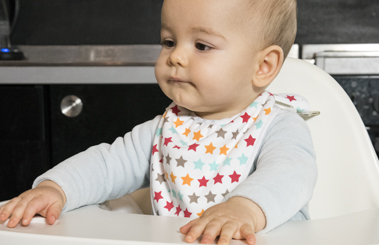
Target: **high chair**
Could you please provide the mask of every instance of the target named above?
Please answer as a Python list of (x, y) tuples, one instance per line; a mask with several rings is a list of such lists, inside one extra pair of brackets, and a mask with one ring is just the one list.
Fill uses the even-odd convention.
[[(318, 173), (318, 179), (309, 208), (312, 219), (328, 218), (343, 215), (368, 209), (379, 206), (379, 176), (378, 159), (371, 143), (365, 127), (356, 109), (348, 96), (339, 84), (328, 74), (316, 66), (301, 60), (288, 57), (279, 75), (267, 89), (273, 93), (294, 93), (304, 96), (310, 102), (311, 110), (320, 111), (320, 115), (305, 119), (310, 129), (317, 157)], [(144, 189), (132, 194), (144, 213), (150, 213), (151, 207), (148, 189)]]
[[(351, 101), (344, 91), (332, 77), (317, 67), (304, 61), (288, 58), (282, 70), (268, 90), (273, 93), (295, 93), (306, 97), (311, 105), (311, 110), (320, 111), (320, 115), (305, 119), (309, 126), (317, 155), (318, 179), (309, 208), (312, 220), (288, 222), (266, 234), (257, 234), (257, 244), (289, 244), (293, 245), (312, 244), (379, 244), (378, 230), (379, 224), (379, 177), (378, 160), (364, 125)], [(53, 226), (46, 225), (43, 220), (39, 217), (27, 227), (20, 226), (10, 229), (0, 223), (0, 240), (5, 244), (63, 244), (79, 245), (96, 244), (134, 244), (148, 245), (157, 243), (162, 244), (184, 244), (183, 237), (177, 229), (189, 221), (185, 218), (129, 214), (124, 214), (102, 210), (96, 204), (63, 214)], [(151, 214), (151, 204), (148, 187), (126, 196), (102, 204), (103, 209), (140, 213)], [(245, 243), (234, 239), (231, 244), (236, 245)]]

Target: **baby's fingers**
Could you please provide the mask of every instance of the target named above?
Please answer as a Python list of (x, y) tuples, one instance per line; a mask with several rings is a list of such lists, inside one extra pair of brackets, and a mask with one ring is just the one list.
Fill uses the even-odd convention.
[(232, 222), (226, 222), (222, 228), (220, 234), (220, 236), (218, 244), (229, 244), (229, 243), (234, 236), (235, 234), (238, 230), (238, 226), (236, 223)]
[[(193, 242), (202, 235), (205, 228), (208, 222), (209, 221), (205, 221), (204, 218), (200, 218), (192, 221), (182, 228), (185, 228), (187, 232), (186, 234), (185, 241), (191, 243)], [(189, 227), (186, 227), (187, 226)]]
[(249, 245), (255, 245), (256, 243), (255, 231), (254, 230), (250, 225), (246, 224), (245, 224), (241, 226), (240, 231), (241, 236), (246, 239), (246, 240)]
[(56, 203), (55, 203), (49, 207), (46, 214), (46, 218), (49, 225), (50, 223), (52, 226), (59, 217), (61, 213), (63, 208), (60, 204)]
[(24, 199), (23, 199), (19, 197), (12, 199), (4, 208), (1, 215), (0, 216), (5, 218), (6, 219), (10, 217), (9, 221), (7, 226), (11, 228), (15, 227), (23, 217), (24, 213), (27, 203)]
[(26, 226), (27, 225), (29, 225), (33, 217), (38, 213), (44, 209), (46, 205), (40, 196), (36, 198), (32, 199), (27, 205), (24, 211), (22, 220), (22, 224)]
[(1, 207), (0, 218), (1, 221), (4, 221), (9, 218), (9, 217), (13, 211), (18, 202), (22, 199), (18, 197), (17, 197), (15, 198), (14, 198), (7, 203), (5, 204)]

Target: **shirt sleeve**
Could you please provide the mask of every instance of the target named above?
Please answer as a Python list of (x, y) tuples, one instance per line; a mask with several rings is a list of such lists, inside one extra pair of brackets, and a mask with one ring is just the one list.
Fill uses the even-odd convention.
[(316, 158), (310, 133), (307, 125), (303, 119), (295, 113), (283, 110), (278, 114), (269, 127), (267, 131), (259, 153), (250, 172), (250, 176), (230, 193), (224, 198), (227, 200), (235, 196), (241, 196), (250, 199), (260, 206), (264, 213), (266, 218), (266, 227), (259, 233), (265, 233), (291, 219), (296, 220), (309, 218), (308, 209), (308, 204), (312, 196), (317, 177), (317, 171)]
[(33, 184), (33, 188), (42, 181), (47, 180), (53, 181), (59, 185), (65, 193), (67, 198), (67, 202), (64, 211), (68, 211), (82, 206), (96, 203), (100, 203), (111, 199), (115, 199), (143, 187), (147, 187), (149, 183), (150, 165), (150, 161), (153, 138), (161, 116), (158, 116), (153, 119), (137, 126), (123, 137), (119, 137), (111, 144), (104, 143), (90, 148), (62, 162), (36, 179)]

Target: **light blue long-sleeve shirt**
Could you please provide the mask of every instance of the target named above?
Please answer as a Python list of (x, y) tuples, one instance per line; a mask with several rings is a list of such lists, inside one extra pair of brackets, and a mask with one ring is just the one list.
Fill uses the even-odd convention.
[[(267, 222), (266, 227), (261, 233), (267, 232), (289, 220), (296, 220), (309, 219), (308, 204), (311, 199), (317, 176), (316, 158), (309, 130), (303, 119), (293, 112), (282, 110), (276, 116), (266, 132), (259, 152), (256, 157), (248, 178), (226, 196), (225, 200), (235, 196), (240, 196), (250, 199), (259, 205), (265, 214)], [(90, 148), (64, 161), (37, 178), (32, 186), (34, 187), (43, 180), (51, 180), (59, 184), (67, 196), (67, 202), (64, 211), (68, 211), (86, 205), (98, 203), (117, 198), (141, 188), (149, 186), (150, 176), (150, 160), (153, 139), (161, 116), (157, 116), (153, 119), (137, 126), (123, 137), (119, 137), (111, 144), (101, 144)]]

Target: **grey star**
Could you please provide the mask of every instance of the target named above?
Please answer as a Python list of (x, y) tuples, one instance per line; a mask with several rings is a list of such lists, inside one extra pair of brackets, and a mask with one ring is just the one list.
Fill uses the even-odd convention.
[(157, 178), (155, 180), (160, 182), (161, 185), (163, 182), (167, 182), (166, 181), (164, 177), (164, 174), (161, 174), (157, 173)]
[(190, 199), (190, 203), (194, 202), (197, 203), (198, 203), (198, 198), (201, 196), (197, 196), (195, 193), (195, 191), (192, 196), (188, 195), (188, 196)]
[(169, 153), (166, 157), (166, 164), (170, 164), (171, 159), (172, 159), (169, 155)]
[(184, 159), (183, 159), (182, 155), (179, 159), (175, 159), (177, 162), (177, 167), (182, 166), (184, 169), (184, 164), (188, 161)]
[(247, 134), (249, 130), (249, 128), (243, 133), (246, 134)]
[(170, 122), (168, 121), (169, 117), (165, 117), (164, 120), (163, 124), (164, 123), (168, 122), (166, 123)]
[(225, 198), (226, 195), (230, 193), (229, 192), (227, 189), (226, 192), (221, 195)]
[(227, 131), (224, 131), (221, 127), (220, 130), (216, 131), (217, 135), (217, 137), (221, 137), (225, 139), (225, 133), (227, 133)]
[(232, 139), (237, 139), (238, 133), (239, 135), (239, 131), (237, 128), (236, 132), (232, 132), (233, 136)]
[(205, 196), (207, 199), (207, 203), (211, 202), (211, 201), (215, 202), (214, 197), (215, 199), (216, 194), (214, 194), (210, 191), (208, 195), (205, 195)]
[(211, 129), (212, 129), (213, 125), (211, 124), (207, 127)]

